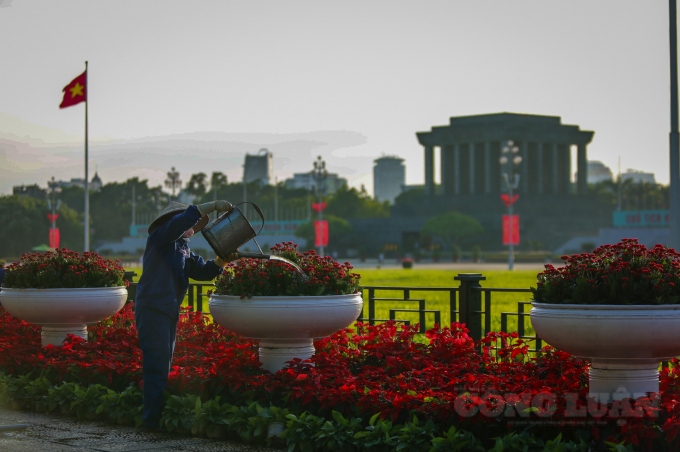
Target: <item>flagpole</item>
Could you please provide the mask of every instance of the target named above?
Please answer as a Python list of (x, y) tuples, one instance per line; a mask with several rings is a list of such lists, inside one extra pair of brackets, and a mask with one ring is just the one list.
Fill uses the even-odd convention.
[(85, 190), (84, 199), (84, 251), (89, 251), (89, 198), (88, 175), (88, 115), (89, 93), (89, 89), (87, 81), (87, 74), (88, 62), (85, 60), (85, 85), (86, 89), (85, 112), (85, 141), (84, 145), (85, 153), (85, 169), (84, 192)]

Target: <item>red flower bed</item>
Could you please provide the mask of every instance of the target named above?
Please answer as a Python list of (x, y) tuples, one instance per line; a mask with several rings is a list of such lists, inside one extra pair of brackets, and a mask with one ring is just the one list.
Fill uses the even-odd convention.
[[(479, 438), (489, 438), (530, 428), (535, 435), (551, 440), (561, 432), (563, 439), (593, 441), (626, 441), (645, 449), (676, 447), (680, 442), (680, 398), (676, 360), (661, 372), (661, 397), (629, 399), (603, 406), (587, 398), (587, 363), (546, 346), (538, 358), (528, 357), (528, 345), (511, 334), (493, 333), (475, 345), (463, 325), (454, 324), (449, 328), (436, 328), (426, 332), (426, 338), (417, 337), (416, 328), (389, 323), (373, 326), (362, 324), (316, 342), (317, 353), (310, 362), (294, 362), (290, 367), (273, 374), (259, 368), (256, 342), (242, 338), (205, 319), (200, 313), (184, 312), (181, 318), (169, 386), (170, 391), (177, 394), (198, 393), (204, 400), (218, 396), (224, 401), (234, 404), (256, 401), (330, 416), (331, 410), (366, 419), (379, 411), (384, 418), (402, 422), (414, 413), (445, 428), (452, 425), (472, 432)], [(41, 347), (39, 329), (15, 318), (0, 309), (0, 371), (16, 375), (44, 375), (53, 382), (70, 381), (85, 385), (99, 383), (120, 391), (131, 384), (141, 384), (141, 353), (138, 347), (132, 309), (130, 304), (110, 320), (89, 328), (90, 342), (71, 336), (62, 347)]]
[(243, 298), (255, 296), (279, 296), (302, 295), (309, 296), (347, 294), (357, 293), (361, 275), (352, 272), (352, 266), (348, 262), (340, 264), (328, 256), (322, 257), (312, 250), (301, 253), (293, 242), (284, 242), (270, 248), (272, 256), (282, 257), (295, 265), (303, 272), (291, 272), (290, 264), (276, 259), (239, 259), (228, 264), (223, 274), (216, 278), (214, 293), (222, 295), (235, 295)]
[(50, 288), (114, 287), (128, 284), (124, 280), (124, 269), (120, 262), (106, 259), (94, 252), (86, 252), (80, 253), (64, 248), (42, 253), (23, 254), (19, 261), (9, 265), (6, 270), (3, 286), (9, 288), (32, 288), (37, 289)]
[(637, 239), (622, 239), (619, 243), (602, 245), (591, 253), (587, 253), (562, 256), (565, 265), (558, 267), (547, 264), (545, 270), (537, 275), (537, 287), (532, 289), (535, 301), (543, 303), (593, 304), (654, 305), (680, 303), (680, 253), (659, 244), (650, 249), (638, 243)]

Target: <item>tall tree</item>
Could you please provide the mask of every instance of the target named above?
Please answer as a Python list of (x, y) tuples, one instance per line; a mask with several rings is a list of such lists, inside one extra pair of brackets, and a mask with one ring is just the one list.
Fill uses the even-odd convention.
[(57, 197), (61, 200), (62, 204), (67, 204), (71, 208), (77, 211), (82, 213), (84, 210), (84, 191), (83, 187), (74, 185), (69, 187), (62, 187), (60, 192)]
[(395, 200), (395, 204), (400, 204), (407, 205), (417, 204), (423, 202), (427, 197), (423, 187), (418, 187), (409, 190), (403, 191), (397, 196)]
[(359, 191), (355, 188), (342, 187), (332, 196), (328, 198), (328, 204), (325, 212), (329, 214), (342, 218), (368, 218), (389, 217), (389, 204), (386, 202), (382, 203), (370, 197), (363, 185)]
[(210, 185), (210, 190), (213, 191), (218, 190), (227, 185), (227, 177), (224, 173), (220, 172), (214, 172), (211, 174)]
[(458, 212), (448, 212), (431, 218), (425, 222), (421, 230), (421, 235), (436, 237), (440, 238), (452, 251), (456, 246), (460, 246), (462, 241), (469, 239), (482, 234), (484, 230), (480, 223), (473, 218)]
[(206, 194), (207, 190), (207, 175), (201, 171), (200, 173), (191, 175), (191, 177), (184, 190), (198, 199), (202, 197)]
[[(195, 202), (205, 202), (214, 201), (218, 199), (225, 199), (235, 204), (235, 201), (226, 194), (227, 182), (227, 176), (221, 172), (212, 172), (210, 179), (210, 183), (209, 192), (208, 190), (200, 197), (195, 199)], [(217, 219), (219, 213), (215, 212), (213, 218)]]
[[(152, 189), (148, 188), (146, 180), (141, 181), (137, 178), (132, 178), (123, 183), (112, 183), (104, 185), (100, 191), (91, 193), (91, 213), (92, 236), (93, 242), (110, 241), (120, 240), (129, 234), (131, 224), (147, 224), (151, 222), (161, 208), (168, 203), (168, 195), (163, 193), (160, 186)], [(134, 197), (134, 213), (133, 210), (133, 195)]]
[(620, 182), (612, 180), (589, 185), (589, 193), (597, 195), (602, 202), (610, 206), (617, 206), (620, 204), (622, 210), (644, 210), (669, 209), (669, 186), (660, 184), (653, 184), (645, 182), (635, 182), (631, 178)]

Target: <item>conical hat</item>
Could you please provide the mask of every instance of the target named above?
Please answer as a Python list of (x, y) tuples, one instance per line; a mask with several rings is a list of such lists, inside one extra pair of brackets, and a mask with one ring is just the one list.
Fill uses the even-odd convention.
[[(188, 205), (186, 204), (173, 201), (163, 209), (155, 220), (149, 225), (148, 232), (150, 233), (164, 223), (169, 220), (174, 216), (185, 211)], [(203, 215), (201, 218), (193, 228), (196, 233), (198, 232), (206, 226), (209, 220), (208, 215)]]

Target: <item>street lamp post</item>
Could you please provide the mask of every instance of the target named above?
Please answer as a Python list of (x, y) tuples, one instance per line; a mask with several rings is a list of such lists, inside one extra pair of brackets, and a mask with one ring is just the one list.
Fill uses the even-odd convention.
[(676, 249), (680, 249), (680, 133), (678, 129), (678, 84), (677, 31), (677, 4), (676, 0), (669, 0), (670, 69), (670, 120), (671, 124), (669, 137), (670, 195), (669, 205), (670, 209), (670, 237), (669, 246)]
[(56, 193), (61, 192), (59, 184), (53, 176), (51, 180), (52, 181), (48, 181), (48, 185), (51, 194), (48, 200), (48, 207), (51, 211), (51, 227), (56, 229), (56, 218), (57, 220), (56, 212), (59, 208), (60, 201), (56, 199)]
[[(508, 201), (506, 201), (509, 221), (512, 225), (514, 224), (513, 209), (513, 205), (515, 201), (514, 192), (519, 186), (520, 175), (515, 171), (515, 167), (522, 163), (522, 158), (519, 154), (519, 147), (515, 145), (514, 141), (510, 140), (505, 143), (502, 149), (501, 155), (499, 162), (501, 166), (502, 176), (508, 191)], [(509, 243), (508, 270), (514, 270), (514, 238), (511, 233)]]
[(181, 187), (181, 181), (179, 178), (179, 172), (175, 170), (175, 167), (172, 167), (170, 172), (167, 173), (168, 178), (165, 181), (166, 187), (170, 188), (172, 193), (172, 197), (176, 200), (175, 194), (175, 190)]
[[(319, 228), (322, 228), (323, 214), (323, 196), (326, 187), (325, 182), (328, 174), (326, 168), (326, 164), (319, 155), (317, 159), (314, 163), (314, 168), (312, 171), (312, 176), (315, 181), (315, 187), (318, 199), (318, 214)], [(322, 258), (324, 255), (324, 248), (323, 244), (320, 244), (319, 249), (319, 254)]]
[(57, 236), (56, 221), (58, 217), (57, 210), (59, 210), (60, 202), (56, 197), (57, 193), (61, 192), (60, 184), (52, 177), (51, 181), (48, 181), (48, 186), (50, 190), (50, 195), (47, 200), (48, 206), (52, 213), (47, 215), (51, 223), (49, 239), (49, 246), (56, 249), (59, 245), (59, 240)]

